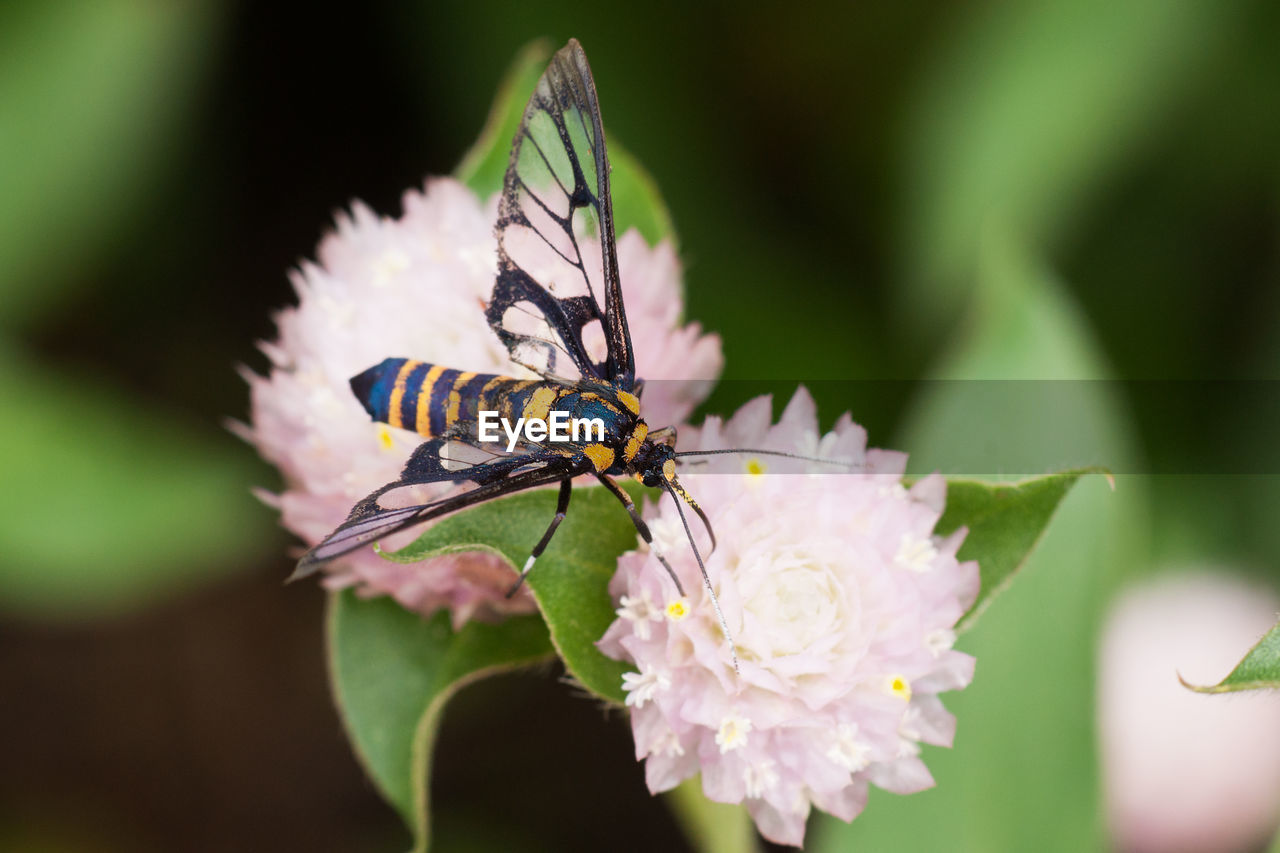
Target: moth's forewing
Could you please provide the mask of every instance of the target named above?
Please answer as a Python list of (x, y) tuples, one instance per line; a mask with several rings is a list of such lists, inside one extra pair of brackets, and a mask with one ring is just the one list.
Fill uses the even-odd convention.
[(516, 361), (546, 375), (604, 380), (630, 389), (634, 381), (634, 362), (618, 275), (605, 143), (594, 83), (582, 49), (575, 40), (556, 54), (532, 94), (514, 141), (498, 213), (499, 271), (489, 309), (489, 321)]

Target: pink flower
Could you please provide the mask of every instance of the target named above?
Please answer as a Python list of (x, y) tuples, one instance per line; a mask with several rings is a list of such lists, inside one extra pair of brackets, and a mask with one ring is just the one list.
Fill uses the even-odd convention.
[(1180, 685), (1178, 675), (1195, 684), (1212, 684), (1222, 679), (1274, 623), (1280, 600), (1273, 591), (1221, 573), (1159, 578), (1128, 591), (1113, 608), (1101, 644), (1098, 698), (1099, 725), (1107, 810), (1115, 847), (1137, 853), (1224, 853), (1262, 849), (1280, 821), (1280, 698), (1271, 692), (1257, 691), (1228, 695), (1198, 695)]
[[(340, 523), (357, 500), (395, 477), (420, 439), (414, 434), (373, 423), (349, 390), (348, 379), (387, 357), (411, 357), (464, 370), (522, 375), (483, 317), (496, 271), (496, 199), (484, 206), (468, 188), (453, 179), (432, 179), (422, 192), (405, 193), (401, 218), (380, 217), (357, 201), (319, 245), (316, 263), (304, 262), (292, 277), (299, 303), (278, 313), (279, 341), (261, 344), (273, 367), (268, 377), (247, 373), (252, 399), (252, 427), (242, 431), (284, 475), (285, 491), (268, 499), (282, 510), (282, 523), (309, 544), (315, 544)], [(679, 264), (669, 242), (652, 248), (633, 230), (619, 239), (619, 261), (640, 377), (703, 380), (660, 384), (679, 387), (680, 393), (646, 397), (644, 414), (655, 425), (679, 422), (705, 395), (723, 365), (718, 338), (679, 324), (682, 302)], [(448, 606), (457, 625), (474, 616), (533, 609), (527, 595), (509, 601), (503, 596), (512, 579), (510, 568), (491, 554), (464, 554), (406, 566), (391, 562), (366, 549), (330, 564), (328, 587), (357, 586), (365, 594), (390, 594), (405, 607), (426, 613)], [(422, 500), (446, 494), (450, 486), (422, 488)], [(391, 539), (392, 546), (417, 533)]]
[[(638, 758), (645, 760), (648, 786), (656, 794), (701, 771), (704, 794), (714, 801), (745, 802), (762, 834), (774, 842), (800, 845), (811, 805), (851, 821), (865, 805), (868, 783), (902, 794), (929, 788), (934, 781), (919, 756), (919, 743), (951, 745), (955, 722), (936, 695), (969, 684), (974, 659), (952, 649), (954, 625), (978, 593), (977, 564), (955, 560), (964, 531), (941, 540), (931, 534), (944, 506), (945, 482), (935, 475), (903, 488), (904, 454), (865, 449), (865, 432), (843, 415), (832, 432), (820, 437), (812, 398), (800, 388), (775, 427), (770, 424), (771, 400), (762, 397), (747, 404), (726, 424), (712, 417), (683, 449), (763, 448), (850, 461), (856, 473), (831, 473), (832, 465), (763, 456), (714, 456), (704, 465), (687, 465), (680, 479), (709, 515), (720, 544), (706, 564), (740, 657), (742, 674), (737, 674), (670, 498), (649, 511), (656, 544), (673, 565), (690, 598), (681, 600), (653, 555), (640, 550), (623, 555), (611, 588), (620, 613), (599, 644), (604, 653), (637, 664), (626, 683)], [(694, 519), (704, 556), (709, 544)]]

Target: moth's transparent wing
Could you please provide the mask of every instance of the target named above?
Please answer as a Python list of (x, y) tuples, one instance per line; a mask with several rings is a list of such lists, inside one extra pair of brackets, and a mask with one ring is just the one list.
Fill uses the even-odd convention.
[(595, 87), (583, 49), (575, 39), (555, 54), (531, 97), (514, 140), (499, 207), (497, 230), (499, 249), (498, 275), (486, 316), (515, 361), (545, 375), (603, 380), (630, 390), (634, 382), (634, 358), (621, 295), (609, 185), (609, 168)]
[[(489, 450), (449, 439), (433, 439), (418, 446), (403, 469), (400, 478), (376, 490), (355, 505), (344, 522), (302, 557), (289, 580), (294, 580), (312, 574), (324, 563), (409, 527), (503, 495), (561, 481), (579, 472), (571, 458), (557, 453), (543, 452), (496, 456)], [(439, 482), (470, 484), (467, 489), (430, 502), (399, 506), (395, 505), (396, 490), (408, 491), (410, 487)]]

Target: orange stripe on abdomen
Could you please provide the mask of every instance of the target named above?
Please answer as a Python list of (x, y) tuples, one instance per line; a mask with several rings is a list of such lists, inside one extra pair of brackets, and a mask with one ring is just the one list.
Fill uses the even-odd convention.
[(417, 401), (415, 430), (426, 438), (432, 437), (430, 410), (431, 393), (434, 385), (446, 368), (440, 365), (433, 365), (427, 373), (418, 392)]
[(390, 426), (399, 428), (403, 426), (402, 421), (401, 406), (404, 396), (407, 382), (410, 372), (423, 362), (412, 360), (406, 360), (397, 373), (390, 395), (387, 414), (387, 421)]

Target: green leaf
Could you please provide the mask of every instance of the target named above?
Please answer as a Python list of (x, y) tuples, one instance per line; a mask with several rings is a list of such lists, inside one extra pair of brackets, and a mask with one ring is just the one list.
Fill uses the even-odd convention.
[(448, 614), (442, 611), (428, 620), (408, 611), (389, 598), (361, 599), (349, 590), (331, 594), (328, 627), (328, 641), (331, 682), (346, 731), (362, 764), (384, 797), (397, 809), (415, 837), (414, 851), (426, 851), (429, 839), (428, 781), (432, 750), (445, 704), (461, 687), (484, 676), (546, 659), (552, 654), (545, 625), (536, 615), (510, 618), (497, 625), (472, 621), (456, 632), (450, 627)]
[(1206, 686), (1191, 685), (1179, 676), (1184, 686), (1199, 693), (1215, 694), (1257, 689), (1280, 689), (1280, 624), (1277, 624), (1254, 646), (1229, 675), (1216, 685)]
[[(621, 553), (636, 546), (636, 532), (624, 509), (609, 491), (599, 486), (575, 487), (567, 516), (527, 580), (550, 630), (551, 640), (570, 673), (587, 689), (610, 702), (623, 704), (622, 677), (629, 665), (604, 656), (595, 645), (616, 616), (607, 588)], [(495, 500), (440, 521), (403, 549), (384, 556), (405, 563), (462, 551), (487, 551), (503, 557), (512, 567), (512, 580), (555, 514), (556, 493), (554, 489), (529, 492)], [(646, 490), (637, 484), (626, 484), (633, 497)]]
[(223, 431), (150, 413), (96, 377), (64, 375), (47, 370), (0, 347), (0, 465), (4, 486), (0, 491), (0, 553), (6, 555), (0, 577), (0, 608), (47, 618), (71, 618), (118, 612), (143, 606), (162, 594), (207, 582), (247, 563), (271, 548), (274, 515), (250, 494), (247, 486), (266, 475), (249, 450)]
[[(503, 81), (479, 139), (467, 153), (454, 175), (484, 199), (501, 191), (512, 143), (528, 100), (552, 53), (548, 42), (540, 40), (527, 45), (516, 58)], [(606, 130), (606, 137), (610, 163), (611, 193), (618, 237), (635, 226), (651, 245), (666, 239), (676, 242), (675, 229), (667, 207), (651, 176)]]
[(131, 221), (131, 213), (165, 174), (166, 158), (180, 134), (185, 115), (210, 63), (219, 34), (222, 5), (210, 2), (151, 3), (132, 0), (96, 0), (92, 2), (8, 4), (0, 16), (0, 199), (0, 319), (10, 322), (26, 320), (55, 303), (82, 264)]
[(968, 630), (996, 596), (1006, 588), (1043, 535), (1059, 505), (1081, 476), (1091, 473), (1106, 473), (1099, 469), (1076, 469), (1008, 484), (991, 483), (959, 479), (948, 481), (945, 512), (936, 526), (936, 534), (947, 535), (962, 526), (967, 526), (968, 532), (957, 556), (961, 560), (978, 560), (981, 582), (979, 597), (957, 626), (958, 633)]

